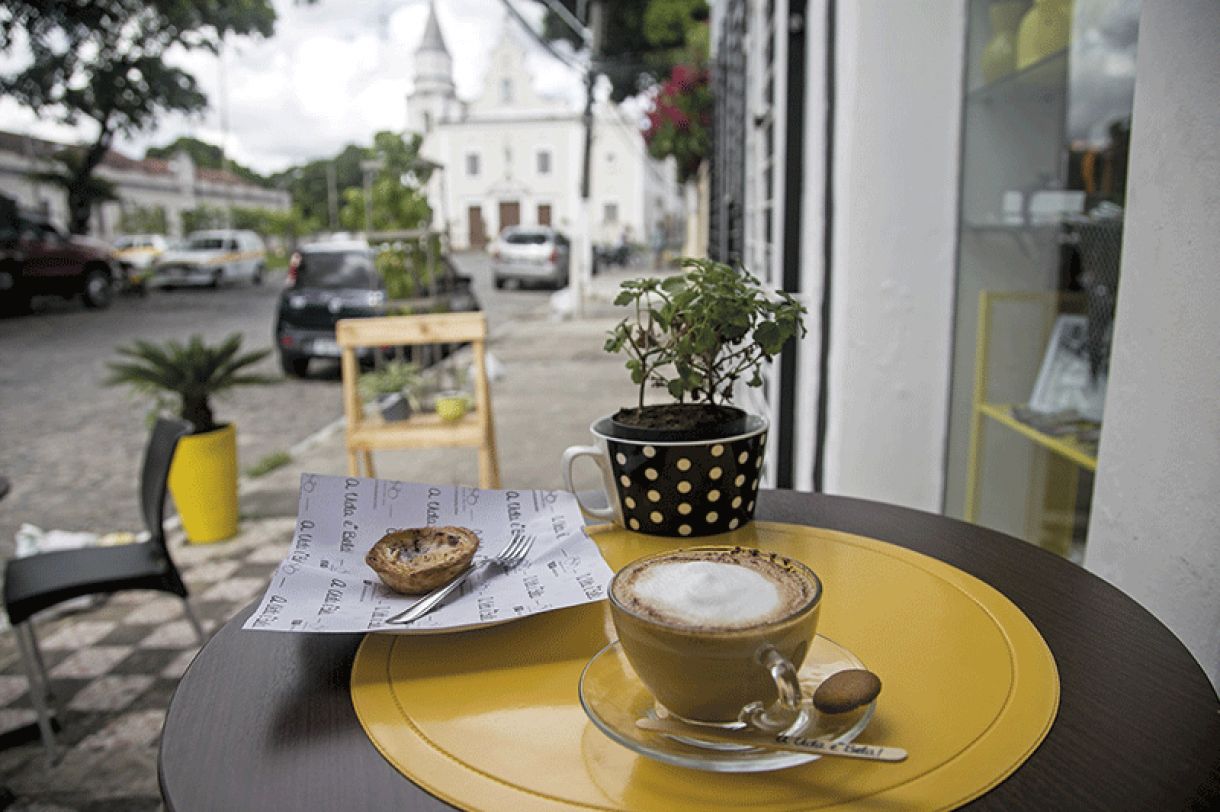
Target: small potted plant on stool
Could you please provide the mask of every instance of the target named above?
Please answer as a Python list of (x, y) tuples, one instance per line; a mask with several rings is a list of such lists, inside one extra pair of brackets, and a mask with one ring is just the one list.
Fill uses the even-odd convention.
[[(581, 455), (591, 456), (601, 468), (611, 506), (605, 509), (582, 507), (591, 516), (612, 520), (631, 530), (662, 536), (705, 536), (734, 529), (752, 520), (768, 430), (767, 418), (730, 405), (736, 385), (762, 386), (762, 364), (776, 356), (790, 338), (803, 336), (805, 307), (784, 291), (768, 294), (757, 279), (743, 270), (710, 260), (685, 259), (680, 276), (624, 281), (615, 303), (633, 309), (607, 336), (605, 351), (627, 354), (626, 366), (639, 390), (638, 403), (595, 421), (591, 427), (597, 446), (569, 448), (564, 457), (564, 479), (572, 490), (572, 462)], [(645, 404), (645, 393), (650, 386), (663, 388), (674, 402)]]
[(379, 368), (362, 374), (358, 381), (358, 388), (365, 402), (375, 402), (384, 419), (388, 421), (407, 419), (420, 408), (417, 393), (422, 383), (419, 366), (413, 362), (397, 359), (392, 359)]

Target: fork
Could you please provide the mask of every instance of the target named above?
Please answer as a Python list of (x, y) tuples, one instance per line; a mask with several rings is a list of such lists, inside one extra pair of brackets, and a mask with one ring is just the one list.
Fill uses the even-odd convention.
[(461, 585), (477, 569), (488, 564), (494, 564), (505, 570), (511, 569), (523, 561), (535, 541), (534, 537), (518, 531), (512, 537), (506, 546), (498, 555), (473, 564), (454, 580), (434, 590), (418, 601), (407, 610), (384, 621), (388, 624), (408, 624), (420, 618), (432, 610)]

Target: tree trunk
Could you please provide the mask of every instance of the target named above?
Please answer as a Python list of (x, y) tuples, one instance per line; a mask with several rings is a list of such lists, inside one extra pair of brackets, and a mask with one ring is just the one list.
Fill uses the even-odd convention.
[(94, 201), (93, 187), (90, 181), (94, 170), (99, 166), (109, 149), (113, 134), (103, 126), (96, 140), (83, 155), (79, 163), (70, 166), (70, 178), (68, 190), (69, 230), (74, 234), (87, 234)]
[(199, 434), (213, 431), (216, 427), (212, 411), (207, 396), (203, 397), (187, 397), (183, 398), (181, 417), (194, 425), (194, 433)]

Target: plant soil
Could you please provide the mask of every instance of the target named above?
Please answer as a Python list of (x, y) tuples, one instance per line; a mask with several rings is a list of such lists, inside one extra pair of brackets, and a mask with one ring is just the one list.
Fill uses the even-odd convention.
[(615, 422), (636, 428), (671, 431), (704, 430), (714, 430), (720, 426), (741, 418), (744, 414), (741, 410), (734, 407), (703, 403), (676, 403), (651, 405), (640, 408), (621, 408), (613, 417)]

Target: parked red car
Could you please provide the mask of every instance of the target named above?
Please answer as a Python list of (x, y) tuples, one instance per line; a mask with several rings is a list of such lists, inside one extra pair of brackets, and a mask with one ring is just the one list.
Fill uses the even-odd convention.
[(109, 246), (99, 240), (67, 234), (46, 218), (25, 212), (11, 213), (0, 220), (0, 306), (7, 310), (22, 310), (28, 308), (31, 297), (37, 295), (55, 295), (67, 298), (79, 295), (87, 308), (105, 308), (111, 303), (116, 281), (120, 279), (120, 270)]

